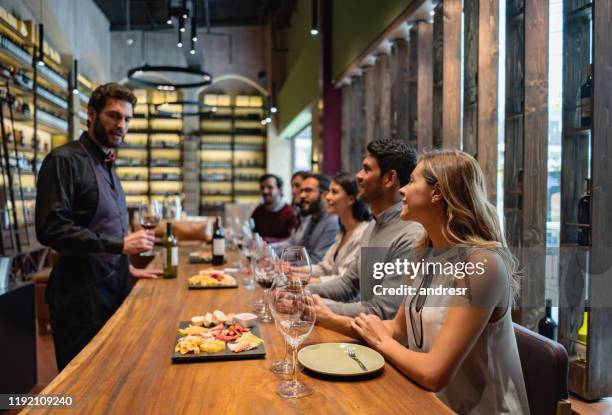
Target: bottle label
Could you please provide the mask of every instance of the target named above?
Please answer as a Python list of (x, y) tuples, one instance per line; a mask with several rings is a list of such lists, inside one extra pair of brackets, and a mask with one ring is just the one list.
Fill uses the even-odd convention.
[(224, 256), (225, 252), (225, 239), (213, 239), (213, 255), (216, 256)]
[(591, 107), (591, 97), (582, 97), (581, 100), (581, 116), (582, 118), (586, 118), (591, 117), (592, 112)]
[(178, 266), (179, 258), (179, 251), (178, 247), (172, 247), (171, 250), (171, 265), (174, 266)]

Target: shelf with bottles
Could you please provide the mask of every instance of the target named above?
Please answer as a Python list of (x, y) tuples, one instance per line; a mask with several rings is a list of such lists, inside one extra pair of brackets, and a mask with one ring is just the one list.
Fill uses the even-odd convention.
[(134, 181), (139, 182), (141, 181), (146, 182), (148, 179), (149, 172), (147, 167), (120, 166), (122, 167), (117, 167), (116, 172), (122, 183), (130, 181)]
[(69, 127), (68, 121), (59, 114), (44, 110), (41, 108), (36, 110), (36, 116), (39, 128), (50, 133), (67, 134)]
[(37, 100), (37, 105), (41, 108), (46, 109), (51, 112), (55, 112), (64, 116), (67, 116), (69, 113), (69, 105), (68, 101), (64, 98), (41, 86), (36, 86)]
[(162, 134), (158, 133), (156, 134), (151, 134), (150, 137), (151, 149), (168, 149), (173, 150), (180, 151), (182, 147), (182, 142), (180, 134)]
[(126, 195), (148, 195), (148, 183), (145, 181), (122, 181), (122, 186), (124, 191)]
[(147, 140), (148, 138), (147, 134), (142, 134), (129, 132), (125, 136), (123, 142), (120, 147), (120, 149), (137, 149), (146, 150), (147, 146)]
[(164, 182), (182, 182), (182, 167), (152, 167), (149, 173), (151, 182), (159, 181)]

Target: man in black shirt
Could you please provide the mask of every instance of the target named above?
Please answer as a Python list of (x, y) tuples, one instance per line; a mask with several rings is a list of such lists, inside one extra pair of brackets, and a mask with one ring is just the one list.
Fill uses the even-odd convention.
[(129, 292), (133, 282), (130, 272), (135, 277), (154, 277), (153, 271), (130, 269), (128, 256), (153, 249), (154, 237), (152, 231), (140, 231), (128, 235), (128, 226), (125, 196), (113, 165), (116, 150), (122, 142), (133, 114), (136, 98), (130, 90), (120, 85), (112, 83), (100, 86), (93, 92), (88, 105), (88, 129), (79, 139), (54, 149), (44, 160), (38, 177), (36, 207), (36, 230), (38, 241), (58, 252), (60, 257), (50, 276), (46, 296), (50, 310), (58, 370), (62, 370), (94, 336), (120, 305)]

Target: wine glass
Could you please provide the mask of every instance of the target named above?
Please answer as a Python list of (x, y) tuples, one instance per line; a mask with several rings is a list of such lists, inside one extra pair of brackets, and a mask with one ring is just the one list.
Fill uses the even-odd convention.
[(252, 269), (256, 282), (261, 286), (264, 291), (263, 301), (261, 301), (261, 308), (260, 321), (264, 323), (272, 322), (272, 316), (269, 309), (267, 300), (269, 291), (274, 282), (276, 271), (276, 264), (278, 259), (272, 248), (266, 245), (263, 249), (262, 255), (258, 255), (254, 257), (251, 263)]
[(313, 393), (312, 389), (297, 380), (297, 349), (312, 332), (316, 319), (316, 315), (313, 298), (309, 291), (303, 287), (299, 279), (286, 279), (286, 283), (278, 286), (272, 294), (271, 302), (273, 305), (280, 330), (292, 350), (292, 380), (280, 382), (277, 393), (284, 399), (304, 397)]
[[(277, 261), (275, 278), (271, 288), (270, 288), (268, 297), (269, 307), (277, 328), (280, 333), (279, 321), (276, 315), (276, 311), (273, 299), (277, 288), (287, 285), (287, 278), (281, 270), (280, 261)], [(276, 374), (292, 374), (292, 362), (289, 358), (288, 344), (283, 337), (284, 351), (284, 355), (282, 359), (272, 361), (270, 368), (271, 371)]]
[[(158, 225), (161, 220), (163, 211), (162, 206), (160, 202), (156, 200), (153, 200), (149, 202), (142, 202), (139, 207), (139, 220), (141, 225), (144, 229), (151, 230), (155, 229)], [(144, 252), (139, 255), (143, 256), (154, 256), (155, 254), (153, 250), (148, 252)]]
[(288, 279), (299, 279), (302, 285), (306, 286), (310, 280), (312, 273), (312, 267), (308, 252), (304, 246), (289, 246), (282, 251), (281, 260), (282, 270)]

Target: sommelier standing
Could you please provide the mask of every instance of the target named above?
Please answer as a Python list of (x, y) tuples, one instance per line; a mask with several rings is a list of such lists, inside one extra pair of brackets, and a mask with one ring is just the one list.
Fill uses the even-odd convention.
[(133, 114), (136, 97), (130, 90), (118, 84), (110, 83), (98, 87), (92, 94), (88, 104), (88, 131), (83, 133), (80, 138), (54, 149), (43, 161), (37, 184), (36, 215), (36, 231), (39, 242), (57, 251), (60, 256), (51, 273), (46, 293), (46, 301), (49, 305), (58, 370), (62, 370), (96, 334), (124, 300), (133, 285), (133, 277), (154, 277), (155, 272), (130, 268), (128, 255), (141, 253), (153, 249), (154, 237), (152, 231), (141, 231), (129, 234), (125, 196), (114, 168), (115, 151), (122, 142)]

